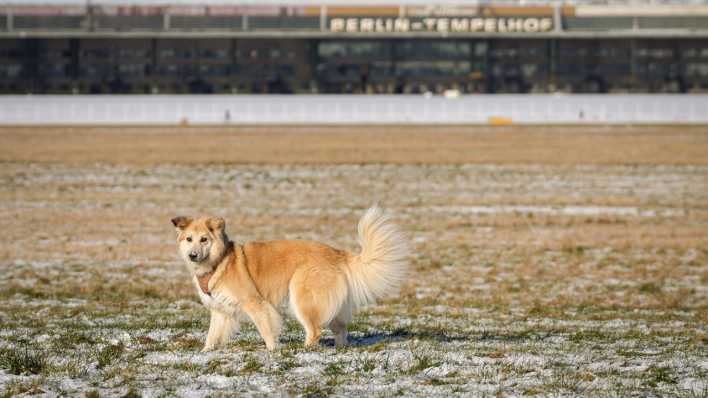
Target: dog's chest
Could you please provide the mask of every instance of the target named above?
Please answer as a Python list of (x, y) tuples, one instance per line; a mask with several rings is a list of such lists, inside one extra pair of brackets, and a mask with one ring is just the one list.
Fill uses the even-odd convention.
[(235, 313), (238, 309), (238, 301), (229, 295), (222, 292), (214, 292), (210, 295), (205, 294), (198, 287), (197, 291), (204, 306), (210, 309), (216, 310), (230, 314)]

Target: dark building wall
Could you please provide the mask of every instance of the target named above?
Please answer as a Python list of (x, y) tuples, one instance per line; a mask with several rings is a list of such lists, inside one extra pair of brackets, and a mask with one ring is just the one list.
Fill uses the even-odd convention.
[(284, 39), (95, 39), (61, 38), (57, 39), (0, 39), (0, 93), (397, 93), (440, 92), (447, 89), (455, 89), (468, 93), (587, 92), (708, 92), (708, 40), (704, 39)]

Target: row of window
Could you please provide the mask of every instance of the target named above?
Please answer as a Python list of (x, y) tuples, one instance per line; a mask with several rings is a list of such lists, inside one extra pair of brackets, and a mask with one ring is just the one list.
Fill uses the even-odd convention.
[[(632, 54), (641, 59), (685, 59), (708, 58), (708, 41), (689, 40), (685, 41), (662, 41), (638, 40), (634, 42), (626, 41), (583, 41), (563, 40), (555, 42), (535, 40), (507, 41), (419, 40), (326, 40), (317, 42), (317, 56), (322, 59), (387, 59), (391, 58), (414, 59), (470, 59), (488, 57), (495, 59), (509, 59), (547, 57), (553, 52), (560, 58), (578, 57), (585, 58), (629, 58)], [(296, 50), (273, 42), (241, 41), (232, 49), (230, 40), (212, 43), (206, 48), (200, 47), (198, 42), (191, 46), (177, 45), (172, 48), (170, 42), (157, 41), (157, 59), (194, 61), (209, 60), (220, 60), (229, 61), (233, 59), (268, 60), (296, 59)], [(150, 41), (117, 40), (108, 42), (88, 40), (80, 42), (77, 48), (79, 59), (150, 59), (154, 56)], [(6, 40), (0, 47), (0, 58), (16, 59), (37, 56), (51, 60), (73, 58), (69, 40), (46, 41), (34, 46), (23, 40)]]
[[(292, 59), (296, 57), (295, 51), (277, 48), (237, 49), (233, 51), (226, 49), (186, 49), (164, 48), (157, 51), (158, 57), (162, 59), (192, 60), (196, 62), (202, 60), (222, 60), (229, 61), (233, 59), (270, 60)], [(125, 48), (115, 47), (117, 48), (98, 48), (80, 49), (78, 58), (85, 59), (103, 60), (118, 59), (152, 59), (152, 51), (147, 49)], [(70, 49), (43, 49), (37, 52), (41, 58), (55, 60), (72, 58), (72, 53)], [(0, 58), (18, 59), (27, 57), (34, 53), (29, 49), (13, 48), (0, 48)]]
[(629, 42), (611, 46), (581, 46), (574, 42), (561, 42), (556, 49), (552, 49), (550, 42), (518, 43), (511, 45), (504, 43), (490, 45), (486, 42), (446, 42), (442, 41), (430, 42), (323, 42), (318, 46), (318, 55), (323, 58), (373, 58), (377, 59), (394, 57), (399, 58), (441, 58), (450, 59), (461, 58), (466, 59), (489, 56), (493, 58), (519, 58), (548, 57), (551, 51), (557, 52), (561, 58), (570, 57), (627, 58), (633, 54), (639, 58), (661, 59), (684, 58), (708, 58), (708, 42), (701, 47), (681, 47), (677, 48), (663, 47), (658, 48), (637, 46), (633, 49)]
[(708, 92), (708, 84), (686, 82), (679, 79), (653, 81), (639, 86), (627, 80), (618, 80), (608, 81), (598, 77), (589, 77), (580, 80), (528, 81), (518, 77), (502, 77), (485, 80), (461, 81), (451, 80), (441, 81), (409, 80), (394, 82), (375, 82), (369, 83), (347, 82), (289, 81), (275, 79), (247, 82), (227, 82), (204, 79), (196, 79), (169, 81), (152, 80), (128, 81), (116, 78), (110, 80), (89, 82), (85, 81), (28, 82), (0, 80), (0, 94), (12, 93), (91, 94), (118, 94), (199, 93), (203, 94), (220, 93), (224, 94), (273, 93), (283, 94), (296, 93), (324, 93), (415, 94), (433, 92), (440, 94), (449, 89), (459, 90), (463, 93), (545, 93), (549, 92), (604, 93), (672, 93), (687, 92), (704, 93)]
[[(320, 79), (334, 81), (352, 81), (369, 80), (376, 81), (399, 78), (416, 78), (461, 77), (471, 79), (480, 78), (486, 74), (494, 76), (521, 76), (527, 79), (544, 79), (553, 74), (560, 76), (571, 75), (599, 75), (616, 76), (620, 75), (635, 76), (640, 79), (652, 79), (679, 76), (689, 79), (708, 79), (708, 62), (670, 63), (641, 63), (633, 65), (627, 62), (618, 62), (601, 64), (569, 63), (557, 65), (552, 73), (549, 63), (475, 63), (467, 61), (446, 61), (402, 61), (394, 63), (389, 61), (379, 61), (368, 63), (338, 63), (324, 62), (317, 64), (315, 76)], [(256, 65), (250, 64), (228, 65), (192, 64), (180, 65), (170, 64), (154, 66), (147, 63), (121, 63), (117, 64), (80, 64), (78, 77), (104, 79), (110, 77), (140, 78), (149, 76), (180, 77), (237, 77), (241, 79), (266, 79), (273, 76), (293, 76), (297, 67), (293, 64), (278, 64)], [(57, 78), (69, 78), (75, 75), (69, 63), (42, 64), (35, 67), (16, 63), (2, 63), (0, 67), (0, 78), (19, 78), (37, 75), (46, 79)]]

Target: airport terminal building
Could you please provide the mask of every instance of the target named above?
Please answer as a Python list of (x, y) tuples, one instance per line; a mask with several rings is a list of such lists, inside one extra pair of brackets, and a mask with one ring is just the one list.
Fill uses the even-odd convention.
[(451, 88), (466, 93), (661, 93), (708, 92), (708, 2), (633, 2), (628, 6), (579, 1), (550, 5), (544, 2), (497, 1), (432, 6), (418, 0), (379, 1), (373, 5), (354, 1), (266, 0), (255, 2), (215, 0), (176, 0), (172, 2), (145, 0), (0, 0), (0, 93), (392, 93), (442, 92)]

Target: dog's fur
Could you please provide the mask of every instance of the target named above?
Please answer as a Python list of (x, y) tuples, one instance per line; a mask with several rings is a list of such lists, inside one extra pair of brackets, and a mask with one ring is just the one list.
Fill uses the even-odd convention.
[[(378, 207), (374, 206), (367, 211), (358, 223), (358, 237), (362, 252), (355, 254), (312, 241), (288, 240), (246, 243), (242, 246), (229, 240), (223, 219), (211, 217), (198, 218), (176, 217), (172, 221), (177, 230), (179, 251), (189, 270), (202, 302), (212, 312), (204, 352), (227, 342), (231, 335), (238, 330), (243, 313), (251, 318), (269, 349), (276, 348), (281, 327), (281, 319), (275, 308), (288, 296), (291, 311), (306, 330), (305, 346), (318, 344), (322, 327), (328, 327), (334, 332), (336, 345), (347, 344), (347, 325), (354, 309), (373, 302), (378, 298), (396, 291), (407, 274), (409, 249), (407, 242), (397, 228)], [(206, 294), (200, 286), (199, 277), (205, 282)]]

